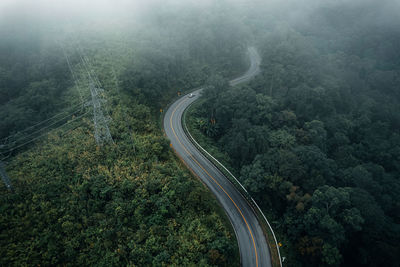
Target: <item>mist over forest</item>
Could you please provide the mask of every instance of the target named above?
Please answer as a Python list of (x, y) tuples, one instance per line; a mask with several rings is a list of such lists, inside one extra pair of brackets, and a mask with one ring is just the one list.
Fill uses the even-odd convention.
[[(0, 266), (43, 265), (216, 266), (239, 266), (240, 260), (236, 236), (228, 217), (211, 192), (192, 174), (175, 154), (162, 130), (162, 117), (169, 104), (179, 96), (204, 85), (203, 95), (187, 111), (186, 118), (189, 130), (197, 141), (235, 174), (264, 212), (277, 236), (284, 266), (400, 266), (400, 0), (201, 0), (149, 0), (50, 1), (4, 0), (0, 2), (0, 159), (13, 187), (0, 186)], [(247, 47), (254, 47), (261, 58), (260, 73), (250, 81), (232, 88), (228, 81), (245, 72), (249, 65)], [(100, 139), (96, 133), (95, 111), (106, 127), (110, 137)]]

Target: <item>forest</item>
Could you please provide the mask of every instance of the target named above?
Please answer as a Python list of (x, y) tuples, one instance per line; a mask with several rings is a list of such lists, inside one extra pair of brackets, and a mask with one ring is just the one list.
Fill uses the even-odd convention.
[[(89, 1), (69, 1), (57, 5), (44, 0), (33, 3), (22, 1), (0, 6), (0, 158), (11, 181), (13, 190), (0, 185), (0, 266), (93, 266), (239, 266), (240, 262), (236, 237), (228, 218), (215, 198), (175, 155), (161, 129), (161, 117), (168, 104), (181, 93), (206, 85), (202, 98), (190, 108), (187, 118), (189, 129), (198, 141), (237, 176), (268, 217), (280, 243), (285, 266), (400, 266), (400, 34), (399, 5), (393, 0), (346, 0), (321, 2), (316, 0), (252, 1), (237, 0), (167, 1), (152, 0), (145, 4), (140, 1), (98, 1), (97, 6), (89, 5)], [(251, 82), (232, 88), (227, 81), (248, 69), (246, 48), (254, 45), (262, 59), (260, 73)], [(94, 98), (98, 98), (113, 141), (102, 145), (95, 143)], [(92, 95), (87, 66), (99, 80), (100, 95)]]
[(216, 76), (209, 78), (202, 102), (195, 105), (190, 112), (190, 127), (205, 147), (213, 151), (232, 169), (270, 217), (283, 244), (283, 253), (287, 258), (287, 266), (398, 266), (400, 262), (400, 216), (400, 93), (399, 89), (400, 79), (400, 32), (398, 27), (393, 26), (393, 16), (381, 21), (377, 19), (383, 8), (380, 4), (359, 4), (343, 12), (344, 5), (317, 8), (309, 14), (307, 22), (294, 23), (276, 20), (273, 27), (266, 29), (257, 28), (258, 48), (263, 60), (260, 75), (244, 86), (231, 88), (223, 77)]
[[(164, 137), (159, 125), (160, 111), (177, 93), (201, 85), (210, 73), (218, 70), (222, 75), (231, 76), (245, 68), (243, 43), (231, 34), (229, 19), (216, 16), (218, 10), (208, 11), (192, 7), (189, 13), (180, 13), (174, 9), (160, 10), (157, 14), (153, 12), (140, 22), (140, 26), (133, 27), (119, 21), (109, 22), (102, 31), (94, 33), (92, 24), (105, 26), (100, 17), (81, 24), (65, 23), (59, 25), (61, 33), (55, 34), (34, 16), (22, 22), (10, 19), (3, 22), (0, 45), (1, 65), (0, 91), (1, 97), (0, 119), (1, 155), (13, 187), (12, 193), (2, 185), (0, 189), (0, 266), (24, 266), (28, 265), (61, 266), (227, 266), (240, 264), (236, 239), (232, 228), (225, 214), (211, 194), (184, 166), (170, 149), (168, 140)], [(97, 145), (94, 136), (93, 111), (89, 87), (80, 56), (84, 51), (104, 89), (103, 113), (109, 115), (108, 122), (114, 144)], [(229, 43), (221, 43), (219, 37), (231, 38)], [(178, 20), (166, 23), (174, 15)], [(190, 43), (175, 40), (191, 39)], [(189, 16), (199, 18), (190, 22)], [(175, 36), (168, 43), (168, 36)], [(68, 55), (68, 63), (63, 51)], [(70, 73), (69, 63), (74, 74)], [(36, 25), (34, 29), (27, 26)]]

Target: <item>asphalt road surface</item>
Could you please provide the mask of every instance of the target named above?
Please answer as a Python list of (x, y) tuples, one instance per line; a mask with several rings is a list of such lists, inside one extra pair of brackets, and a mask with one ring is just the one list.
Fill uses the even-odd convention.
[[(271, 258), (267, 242), (257, 218), (252, 209), (235, 187), (192, 143), (186, 135), (183, 129), (182, 122), (182, 116), (186, 108), (200, 97), (202, 89), (193, 92), (193, 98), (187, 95), (183, 96), (171, 105), (166, 112), (164, 119), (164, 129), (167, 136), (170, 140), (175, 151), (193, 173), (203, 181), (213, 193), (221, 204), (229, 218), (235, 231), (238, 242), (242, 266), (271, 266)], [(249, 80), (259, 72), (260, 57), (254, 48), (249, 48), (248, 53), (251, 63), (247, 73), (229, 82), (232, 86)]]

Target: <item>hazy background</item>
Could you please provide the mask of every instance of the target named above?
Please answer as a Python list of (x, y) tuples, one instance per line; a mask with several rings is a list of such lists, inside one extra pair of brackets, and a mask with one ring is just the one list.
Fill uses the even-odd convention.
[[(0, 265), (83, 265), (87, 264), (148, 266), (201, 264), (237, 266), (238, 261), (232, 234), (215, 226), (214, 203), (194, 194), (188, 177), (172, 155), (169, 144), (160, 131), (160, 112), (178, 93), (204, 85), (208, 88), (187, 122), (194, 132), (240, 179), (273, 223), (288, 266), (400, 266), (400, 164), (400, 0), (236, 0), (64, 1), (0, 0), (0, 152), (9, 158), (8, 170), (15, 183), (16, 193), (12, 201), (5, 190), (1, 191)], [(104, 87), (104, 112), (110, 113), (109, 129), (117, 145), (104, 150), (95, 148), (91, 104), (81, 108), (80, 101), (91, 99), (83, 52)], [(247, 46), (255, 46), (262, 57), (261, 72), (248, 84), (233, 88), (225, 82), (248, 68)], [(191, 222), (197, 222), (208, 236), (204, 246)], [(84, 114), (88, 115), (70, 125), (67, 120)], [(188, 252), (194, 242), (201, 243), (199, 250)], [(86, 210), (87, 221), (82, 222), (81, 210)], [(67, 114), (64, 120), (47, 119)], [(125, 214), (118, 207), (127, 207)]]

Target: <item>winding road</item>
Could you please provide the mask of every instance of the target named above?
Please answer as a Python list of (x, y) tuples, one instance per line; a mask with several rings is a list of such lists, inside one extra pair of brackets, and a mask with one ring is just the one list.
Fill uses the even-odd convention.
[[(235, 187), (193, 144), (184, 132), (182, 124), (182, 116), (185, 110), (188, 106), (199, 98), (203, 89), (199, 89), (193, 92), (194, 97), (183, 96), (171, 105), (166, 112), (164, 118), (164, 130), (172, 145), (175, 151), (193, 173), (201, 179), (213, 193), (221, 204), (229, 218), (235, 231), (238, 242), (241, 262), (242, 266), (271, 266), (271, 260), (269, 248), (265, 236), (254, 212), (248, 203)], [(249, 48), (248, 53), (251, 63), (247, 73), (229, 82), (233, 86), (249, 80), (259, 73), (260, 56), (254, 48)]]

